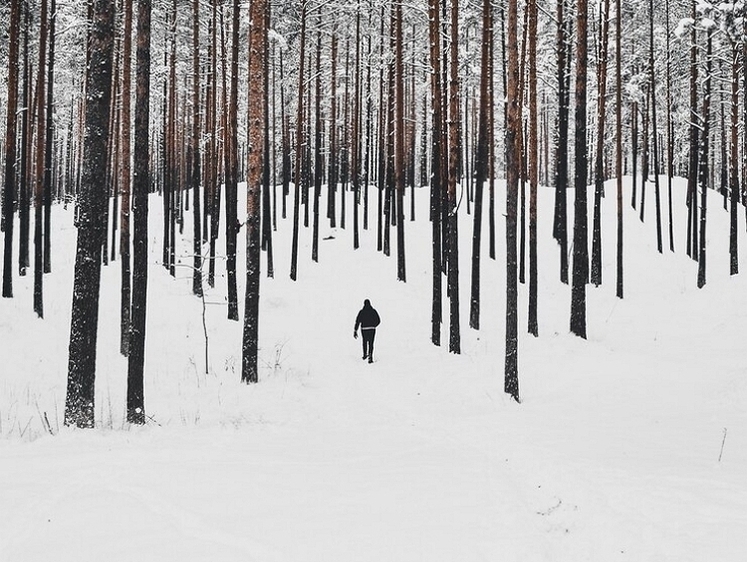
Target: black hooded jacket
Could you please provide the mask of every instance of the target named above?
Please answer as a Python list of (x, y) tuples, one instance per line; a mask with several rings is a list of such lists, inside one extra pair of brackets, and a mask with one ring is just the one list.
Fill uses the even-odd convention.
[(367, 298), (364, 303), (364, 307), (360, 310), (357, 316), (354, 330), (357, 331), (358, 327), (360, 326), (362, 330), (371, 329), (375, 329), (380, 323), (380, 317), (376, 310), (371, 306), (370, 302)]

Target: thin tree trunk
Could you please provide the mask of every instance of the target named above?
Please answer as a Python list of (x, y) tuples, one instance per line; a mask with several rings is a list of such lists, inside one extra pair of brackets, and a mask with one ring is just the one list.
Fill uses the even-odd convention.
[[(37, 83), (36, 106), (37, 128), (36, 165), (36, 174), (34, 198), (35, 215), (34, 238), (34, 278), (33, 307), (38, 317), (43, 318), (43, 225), (44, 171), (46, 136), (46, 118), (44, 96), (46, 90), (45, 75), (46, 46), (47, 40), (48, 5), (47, 0), (41, 0), (41, 16)], [(100, 169), (106, 169), (105, 165)], [(108, 85), (110, 88), (111, 78)], [(103, 240), (99, 240), (100, 245)]]
[(202, 217), (200, 188), (201, 178), (200, 141), (201, 137), (200, 116), (200, 54), (199, 50), (200, 32), (199, 22), (200, 18), (199, 0), (193, 0), (192, 45), (193, 64), (192, 71), (193, 102), (192, 129), (192, 161), (191, 178), (193, 201), (193, 271), (192, 290), (193, 294), (201, 297), (203, 293), (202, 272)]
[(51, 214), (53, 183), (53, 149), (54, 125), (52, 117), (53, 113), (54, 89), (55, 38), (56, 30), (56, 0), (50, 0), (49, 25), (49, 42), (47, 75), (46, 109), (46, 124), (44, 170), (44, 252), (43, 261), (44, 273), (51, 273)]
[[(698, 80), (697, 57), (697, 37), (695, 27), (691, 30), (690, 63), (690, 116), (689, 149), (688, 184), (687, 194), (688, 216), (687, 241), (687, 252), (693, 259), (698, 260), (697, 241), (697, 199), (699, 131), (700, 125), (697, 106), (697, 86)], [(696, 16), (696, 8), (693, 2), (691, 13), (693, 20)]]
[(492, 56), (490, 49), (491, 45), (492, 25), (492, 9), (490, 0), (483, 0), (483, 8), (480, 93), (478, 135), (475, 158), (476, 188), (474, 206), (472, 249), (471, 291), (469, 326), (477, 331), (480, 327), (480, 255), (482, 220), (482, 209), (484, 185), (488, 171), (489, 113), (493, 109), (489, 95), (489, 83), (492, 79), (489, 60)]
[(238, 134), (237, 115), (239, 63), (238, 59), (239, 39), (240, 4), (239, 0), (233, 0), (231, 54), (231, 66), (230, 97), (227, 116), (228, 136), (228, 159), (226, 169), (226, 195), (225, 199), (226, 213), (226, 240), (228, 291), (228, 319), (239, 321), (236, 271), (236, 257), (237, 237), (240, 226), (237, 216), (237, 189), (239, 169), (238, 160)]
[(145, 424), (144, 392), (143, 378), (144, 374), (147, 298), (148, 270), (148, 194), (150, 182), (149, 151), (150, 50), (151, 20), (151, 0), (138, 0), (136, 63), (135, 155), (134, 161), (133, 204), (134, 232), (133, 243), (133, 277), (132, 328), (128, 366), (127, 409), (127, 418), (130, 423)]
[(575, 190), (572, 288), (570, 329), (572, 333), (586, 339), (586, 285), (588, 277), (587, 195), (586, 96), (587, 60), (587, 0), (578, 0), (576, 34), (577, 39), (576, 60), (576, 77), (575, 96), (576, 100), (575, 119)]
[(616, 10), (615, 21), (616, 29), (615, 34), (616, 66), (616, 165), (617, 203), (617, 241), (616, 264), (616, 296), (622, 300), (624, 294), (623, 259), (623, 199), (622, 132), (622, 62), (621, 37), (622, 33), (621, 12), (621, 0), (615, 0)]
[[(19, 276), (25, 276), (29, 263), (30, 201), (29, 170), (31, 134), (32, 126), (31, 95), (29, 53), (28, 45), (29, 41), (29, 8), (28, 3), (22, 2), (24, 19), (23, 58), (23, 87), (22, 91), (24, 110), (22, 114), (21, 146), (19, 184)], [(78, 138), (83, 137), (79, 133)]]
[(653, 166), (655, 193), (656, 226), (657, 242), (657, 249), (661, 254), (663, 251), (661, 209), (660, 185), (659, 174), (659, 154), (657, 125), (656, 96), (656, 76), (654, 60), (654, 9), (653, 0), (649, 0), (650, 30), (649, 68), (651, 77), (651, 102), (652, 137), (653, 159)]
[(508, 36), (508, 51), (506, 133), (507, 198), (506, 211), (506, 240), (507, 244), (506, 257), (507, 276), (506, 285), (506, 310), (504, 391), (509, 394), (518, 402), (519, 398), (518, 367), (518, 307), (517, 258), (517, 213), (518, 191), (521, 169), (521, 124), (519, 80), (519, 60), (517, 40), (517, 0), (508, 0), (508, 16), (507, 20)]
[[(702, 117), (703, 121), (702, 141), (700, 145), (700, 154), (699, 180), (701, 191), (700, 234), (698, 254), (698, 266), (697, 287), (702, 288), (706, 282), (706, 228), (707, 206), (707, 195), (710, 172), (709, 167), (710, 114), (710, 104), (712, 69), (712, 32), (708, 28), (707, 33), (706, 54), (706, 64), (704, 84)], [(697, 202), (693, 200), (692, 204), (697, 206)]]
[(296, 158), (294, 190), (294, 215), (290, 277), (293, 281), (297, 280), (298, 247), (299, 235), (300, 195), (301, 197), (300, 186), (302, 174), (301, 170), (303, 162), (304, 130), (303, 132), (304, 112), (303, 104), (305, 49), (306, 14), (307, 0), (301, 0), (302, 4), (300, 40), (299, 71), (297, 99), (296, 142)]
[(538, 338), (538, 277), (537, 234), (537, 204), (539, 175), (538, 156), (538, 131), (537, 98), (537, 0), (528, 0), (528, 55), (529, 77), (529, 118), (528, 159), (530, 190), (529, 223), (529, 294), (528, 317), (528, 332)]
[(596, 286), (602, 285), (602, 270), (601, 203), (604, 192), (604, 152), (606, 109), (606, 92), (609, 22), (609, 0), (603, 2), (600, 48), (598, 62), (598, 100), (597, 145), (595, 157), (595, 180), (592, 253), (590, 281)]
[[(397, 280), (406, 282), (405, 233), (404, 197), (405, 189), (405, 161), (404, 146), (407, 134), (407, 125), (404, 118), (404, 89), (405, 85), (403, 63), (402, 8), (401, 2), (397, 2), (395, 8), (395, 90), (396, 94), (395, 107), (395, 126), (394, 131), (395, 135), (394, 166), (396, 190), (397, 224)], [(353, 139), (357, 146), (357, 136), (354, 131)], [(458, 353), (458, 340), (455, 352)], [(458, 0), (452, 0), (455, 4)], [(454, 33), (453, 39), (457, 38)]]
[(458, 211), (456, 190), (459, 159), (459, 118), (458, 39), (458, 0), (451, 0), (451, 31), (449, 93), (449, 125), (448, 129), (449, 141), (448, 205), (448, 294), (450, 302), (450, 328), (449, 351), (457, 354), (461, 353), (459, 310), (459, 269), (458, 236)]
[(441, 49), (440, 34), (441, 29), (440, 20), (439, 0), (429, 0), (429, 31), (430, 47), (431, 81), (432, 135), (431, 168), (430, 216), (432, 228), (432, 281), (431, 340), (433, 344), (439, 346), (441, 341), (440, 330), (442, 319), (442, 288), (441, 273), (442, 269), (441, 258), (442, 254), (441, 241), (441, 192), (443, 188), (443, 179), (441, 171), (442, 152), (443, 148), (442, 117)]
[(560, 281), (568, 284), (567, 211), (566, 195), (568, 180), (568, 153), (569, 119), (570, 74), (568, 71), (570, 58), (567, 51), (570, 32), (566, 20), (570, 19), (565, 13), (566, 0), (557, 0), (557, 71), (558, 93), (558, 126), (556, 152), (556, 159), (554, 235), (559, 244), (560, 256)]
[(127, 357), (129, 353), (129, 340), (131, 325), (131, 303), (130, 222), (131, 170), (131, 95), (132, 39), (133, 0), (124, 0), (123, 58), (122, 81), (121, 136), (121, 210), (120, 244), (121, 266), (120, 321), (120, 353)]
[[(730, 260), (730, 275), (738, 275), (738, 233), (737, 210), (740, 199), (739, 185), (738, 148), (739, 104), (739, 47), (735, 43), (732, 47), (731, 82), (731, 116), (730, 139), (730, 164), (729, 168), (730, 184), (730, 242), (729, 246)], [(701, 224), (705, 223), (701, 219)]]

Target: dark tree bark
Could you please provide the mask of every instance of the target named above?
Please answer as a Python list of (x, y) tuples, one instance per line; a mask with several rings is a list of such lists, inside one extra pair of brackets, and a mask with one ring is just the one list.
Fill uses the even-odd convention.
[(192, 161), (191, 178), (193, 201), (193, 270), (192, 293), (201, 297), (203, 293), (202, 274), (202, 221), (200, 186), (201, 178), (200, 140), (201, 136), (200, 93), (200, 63), (199, 42), (200, 30), (199, 23), (200, 17), (199, 0), (193, 0), (192, 43), (192, 53), (193, 57), (192, 78), (193, 97), (192, 134), (191, 144), (192, 150)]
[(565, 15), (566, 0), (557, 0), (557, 72), (558, 94), (558, 126), (555, 163), (555, 197), (554, 236), (559, 245), (560, 255), (560, 281), (568, 284), (567, 209), (566, 193), (568, 180), (568, 149), (569, 127), (570, 77), (569, 67), (571, 58), (568, 54), (568, 43), (570, 39), (570, 17)]
[(443, 117), (441, 70), (440, 13), (439, 0), (429, 0), (429, 25), (431, 80), (432, 135), (431, 168), (430, 217), (432, 228), (432, 281), (431, 340), (434, 345), (441, 346), (440, 328), (442, 320), (442, 283), (441, 279), (442, 265), (441, 260), (442, 254), (441, 239), (441, 193), (443, 189), (443, 180), (441, 163), (443, 158), (443, 133), (442, 129)]
[(314, 191), (313, 214), (312, 253), (312, 261), (318, 262), (319, 234), (320, 223), (319, 210), (321, 191), (323, 180), (323, 154), (322, 139), (323, 133), (322, 129), (321, 88), (321, 41), (322, 12), (320, 7), (318, 14), (318, 23), (315, 66), (316, 66), (315, 93), (315, 106), (314, 111), (315, 115), (314, 134), (315, 138), (314, 147)]
[(448, 288), (447, 292), (450, 300), (450, 326), (449, 351), (458, 355), (461, 351), (460, 337), (459, 302), (459, 269), (458, 236), (458, 211), (456, 190), (459, 160), (459, 128), (460, 118), (459, 114), (458, 37), (458, 0), (452, 0), (451, 7), (451, 31), (449, 89), (449, 124), (448, 128), (449, 144), (448, 197)]
[(19, 276), (25, 276), (30, 263), (29, 256), (30, 220), (30, 188), (28, 178), (28, 172), (30, 168), (30, 152), (32, 112), (30, 108), (32, 104), (29, 55), (29, 34), (30, 20), (28, 3), (22, 2), (24, 26), (23, 45), (23, 87), (22, 92), (24, 108), (22, 115), (19, 186)]
[[(701, 138), (699, 158), (699, 173), (698, 178), (701, 190), (701, 201), (698, 258), (698, 266), (697, 287), (702, 288), (706, 282), (706, 229), (707, 207), (707, 193), (709, 186), (710, 169), (709, 164), (710, 118), (710, 105), (712, 70), (712, 32), (708, 28), (707, 33), (705, 59), (706, 67), (703, 88), (703, 97), (702, 116), (703, 128)], [(693, 205), (697, 205), (697, 201), (693, 201)]]
[(258, 368), (257, 364), (259, 325), (260, 257), (260, 193), (262, 181), (265, 143), (265, 121), (266, 115), (265, 98), (266, 82), (263, 78), (267, 72), (267, 0), (253, 0), (250, 10), (251, 21), (253, 22), (250, 40), (249, 75), (257, 78), (249, 82), (249, 97), (250, 101), (248, 121), (249, 135), (249, 151), (247, 185), (247, 251), (245, 308), (242, 351), (242, 383), (253, 383), (258, 381)]
[(141, 424), (145, 423), (144, 392), (143, 381), (144, 373), (147, 299), (148, 273), (148, 194), (150, 183), (149, 161), (150, 157), (149, 136), (150, 66), (151, 0), (138, 0), (136, 63), (135, 153), (134, 158), (133, 205), (134, 230), (133, 245), (133, 278), (132, 327), (128, 365), (127, 408), (127, 418), (130, 423)]
[[(269, 40), (264, 40), (264, 55), (265, 59), (263, 103), (264, 107), (264, 119), (263, 123), (264, 133), (263, 138), (262, 193), (262, 250), (266, 252), (267, 260), (267, 276), (271, 279), (274, 275), (273, 227), (276, 227), (277, 222), (275, 181), (271, 187), (271, 156), (274, 152), (274, 131), (275, 113), (273, 108), (272, 118), (273, 124), (273, 149), (271, 153), (270, 140), (270, 120), (269, 99), (270, 91), (269, 87), (270, 71)], [(270, 28), (270, 9), (269, 4), (265, 11), (265, 19), (264, 26), (265, 30)], [(272, 191), (272, 211), (271, 208), (271, 189)]]
[(239, 44), (239, 36), (240, 4), (239, 0), (233, 0), (231, 51), (230, 94), (227, 117), (228, 138), (227, 143), (228, 159), (226, 165), (226, 194), (225, 201), (226, 213), (226, 250), (227, 258), (226, 262), (228, 285), (228, 319), (239, 321), (236, 275), (236, 257), (237, 237), (240, 226), (237, 216), (237, 189), (239, 169), (238, 160), (238, 127), (237, 122), (239, 62), (238, 58)]
[(51, 273), (51, 214), (53, 183), (53, 151), (54, 125), (53, 120), (54, 82), (55, 47), (56, 21), (56, 0), (50, 0), (49, 19), (49, 44), (47, 66), (46, 115), (46, 125), (44, 159), (44, 192), (43, 265), (44, 273)]
[(352, 112), (351, 157), (350, 172), (354, 195), (353, 236), (353, 246), (356, 250), (360, 245), (360, 201), (361, 195), (360, 174), (360, 160), (361, 148), (360, 135), (361, 125), (361, 60), (360, 4), (358, 4), (356, 15), (355, 50), (353, 107)]
[(132, 27), (133, 7), (132, 0), (124, 0), (123, 58), (122, 81), (121, 134), (121, 211), (120, 244), (121, 268), (120, 319), (120, 352), (126, 357), (129, 353), (129, 339), (131, 327), (131, 295), (130, 214), (131, 179), (131, 85), (132, 39)]
[[(36, 161), (36, 176), (34, 194), (35, 222), (34, 229), (34, 278), (33, 307), (38, 317), (43, 318), (43, 246), (44, 242), (43, 237), (44, 162), (45, 164), (46, 126), (45, 97), (46, 85), (45, 64), (47, 47), (48, 25), (48, 5), (47, 0), (41, 0), (41, 14), (38, 67), (37, 72), (36, 116), (37, 122), (37, 141), (35, 157)], [(102, 169), (106, 169), (105, 165)]]
[[(404, 146), (407, 133), (407, 128), (404, 117), (404, 89), (405, 85), (403, 63), (402, 10), (401, 2), (397, 2), (395, 8), (395, 28), (394, 32), (395, 40), (395, 107), (394, 170), (396, 189), (397, 227), (397, 280), (406, 282), (405, 237), (404, 195), (405, 191), (405, 161)], [(354, 141), (357, 146), (357, 135), (354, 134)], [(455, 352), (458, 353), (458, 335)], [(452, 0), (455, 4), (458, 0)], [(453, 37), (457, 37), (454, 32)]]
[(101, 265), (102, 240), (105, 233), (101, 218), (106, 201), (104, 183), (100, 181), (100, 171), (106, 169), (109, 128), (109, 114), (111, 101), (112, 57), (114, 30), (114, 0), (93, 0), (92, 5), (92, 18), (89, 24), (88, 46), (90, 61), (86, 73), (86, 100), (83, 170), (79, 195), (80, 214), (79, 218), (69, 351), (68, 376), (65, 415), (65, 424), (91, 428), (94, 424), (94, 394), (96, 362), (99, 292)]
[(4, 238), (4, 251), (2, 297), (7, 298), (13, 298), (12, 276), (13, 260), (12, 250), (13, 244), (15, 192), (16, 184), (16, 135), (18, 79), (20, 12), (20, 0), (12, 0), (11, 5), (8, 68), (8, 97), (6, 121), (5, 157), (4, 176), (4, 219), (5, 223)]
[(621, 15), (621, 0), (615, 0), (616, 11), (615, 20), (616, 28), (615, 32), (616, 68), (616, 91), (615, 95), (616, 101), (616, 165), (617, 207), (617, 238), (616, 267), (616, 296), (622, 300), (624, 294), (623, 261), (623, 185), (622, 176), (623, 172), (622, 157), (622, 61), (621, 38), (622, 32)]
[(338, 178), (338, 157), (337, 134), (338, 130), (337, 119), (338, 108), (337, 107), (337, 47), (338, 41), (336, 33), (333, 32), (331, 40), (331, 74), (330, 78), (331, 86), (331, 92), (330, 99), (331, 103), (330, 116), (330, 137), (329, 144), (330, 150), (328, 176), (328, 216), (331, 228), (336, 228), (336, 197)]
[(672, 185), (672, 179), (674, 175), (673, 158), (674, 148), (675, 150), (673, 134), (674, 125), (672, 119), (671, 74), (671, 56), (670, 33), (670, 0), (665, 0), (666, 36), (666, 97), (667, 115), (666, 119), (667, 125), (667, 178), (668, 200), (668, 211), (669, 243), (671, 252), (675, 251), (674, 241), (673, 210)]
[(484, 185), (488, 172), (489, 114), (493, 109), (489, 93), (489, 84), (492, 80), (490, 60), (492, 56), (491, 48), (492, 24), (492, 8), (490, 0), (483, 0), (482, 43), (478, 136), (475, 157), (475, 169), (476, 179), (473, 224), (471, 284), (470, 315), (469, 326), (476, 330), (480, 328), (480, 256), (482, 221), (482, 210)]
[[(697, 253), (697, 200), (699, 132), (700, 126), (697, 104), (697, 89), (698, 79), (696, 31), (694, 25), (690, 35), (690, 114), (689, 149), (688, 183), (687, 196), (688, 216), (687, 239), (687, 254), (694, 259), (698, 260)], [(693, 2), (691, 16), (694, 20), (696, 16), (696, 7)]]
[(592, 249), (591, 269), (590, 280), (596, 286), (602, 285), (602, 270), (601, 203), (604, 192), (604, 152), (606, 109), (606, 92), (609, 22), (609, 0), (603, 1), (600, 47), (598, 61), (598, 106), (597, 139), (594, 179), (595, 184), (594, 197)]
[(509, 394), (518, 402), (519, 398), (518, 365), (518, 314), (517, 211), (519, 180), (522, 168), (521, 159), (521, 124), (519, 80), (519, 59), (517, 33), (517, 8), (518, 0), (509, 0), (507, 21), (508, 35), (507, 48), (508, 52), (506, 133), (506, 163), (507, 193), (506, 216), (506, 240), (507, 244), (506, 263), (507, 278), (506, 283), (506, 332), (504, 383), (504, 391)]
[(528, 157), (530, 192), (529, 219), (529, 294), (528, 317), (528, 332), (538, 338), (538, 277), (537, 234), (537, 203), (539, 175), (538, 150), (537, 82), (537, 0), (529, 0), (527, 21), (528, 35), (529, 98), (529, 134), (527, 151)]
[[(739, 70), (740, 58), (739, 45), (735, 43), (731, 47), (732, 52), (731, 75), (731, 105), (730, 148), (729, 179), (730, 195), (730, 242), (729, 246), (730, 260), (730, 275), (738, 275), (738, 233), (737, 210), (740, 199), (739, 178), (738, 132), (739, 122)], [(705, 221), (701, 220), (701, 225)]]
[(654, 60), (654, 9), (653, 0), (649, 0), (650, 30), (649, 70), (651, 78), (650, 99), (651, 107), (653, 163), (652, 167), (654, 176), (656, 221), (657, 249), (659, 253), (663, 253), (661, 208), (659, 169), (659, 152), (658, 137), (656, 91), (656, 76)]
[(575, 114), (575, 188), (572, 289), (570, 329), (572, 333), (586, 339), (586, 286), (589, 268), (588, 259), (587, 180), (586, 112), (587, 48), (587, 0), (578, 0), (576, 33), (577, 41), (576, 57)]
[(304, 135), (303, 125), (304, 121), (304, 109), (303, 105), (304, 93), (305, 34), (306, 30), (306, 20), (307, 0), (302, 0), (300, 40), (299, 71), (297, 99), (296, 140), (296, 162), (294, 180), (294, 209), (290, 277), (293, 281), (297, 280), (298, 248), (299, 236), (300, 202), (301, 193), (300, 186), (302, 174), (301, 168), (303, 163)]

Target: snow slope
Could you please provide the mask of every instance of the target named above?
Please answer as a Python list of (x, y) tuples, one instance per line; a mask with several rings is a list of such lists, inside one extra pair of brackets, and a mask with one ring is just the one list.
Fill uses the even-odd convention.
[[(125, 361), (118, 354), (119, 263), (104, 268), (97, 382), (97, 430), (84, 432), (62, 428), (75, 234), (70, 210), (54, 209), (53, 273), (45, 277), (45, 321), (32, 315), (31, 276), (15, 280), (16, 299), (0, 301), (0, 562), (65, 561), (570, 561), (739, 561), (747, 559), (747, 351), (747, 280), (728, 276), (728, 219), (713, 196), (709, 226), (709, 284), (696, 289), (696, 265), (684, 255), (684, 224), (676, 224), (676, 254), (656, 252), (653, 198), (644, 225), (626, 204), (626, 299), (614, 298), (614, 198), (605, 199), (604, 286), (588, 289), (588, 342), (569, 335), (570, 289), (557, 281), (558, 253), (550, 234), (552, 191), (540, 193), (540, 339), (526, 335), (526, 287), (520, 287), (520, 405), (503, 394), (504, 305), (504, 222), (498, 213), (498, 261), (483, 258), (481, 331), (468, 329), (471, 217), (463, 214), (460, 229), (462, 355), (448, 354), (448, 319), (442, 332), (443, 348), (430, 345), (430, 232), (426, 190), (418, 190), (418, 223), (407, 223), (407, 283), (396, 282), (396, 259), (376, 252), (375, 228), (363, 233), (361, 250), (352, 251), (352, 230), (323, 228), (319, 264), (310, 262), (310, 229), (302, 231), (298, 282), (288, 279), (291, 220), (281, 220), (275, 240), (275, 279), (261, 281), (261, 384), (246, 387), (239, 382), (241, 325), (225, 320), (225, 277), (206, 295), (210, 361), (206, 375), (201, 301), (191, 295), (191, 270), (180, 267), (176, 281), (160, 266), (160, 205), (151, 204), (151, 263), (146, 370), (147, 427), (129, 427), (124, 423)], [(373, 366), (361, 361), (360, 341), (352, 338), (353, 321), (364, 298), (369, 298), (382, 315)], [(676, 217), (682, 222), (683, 183), (676, 183)], [(186, 237), (179, 248), (186, 266), (190, 244)], [(55, 437), (48, 435), (42, 422), (46, 414)]]

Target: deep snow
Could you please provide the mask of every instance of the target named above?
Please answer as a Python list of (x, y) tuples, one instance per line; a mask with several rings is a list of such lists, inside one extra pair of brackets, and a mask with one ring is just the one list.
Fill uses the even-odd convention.
[[(199, 561), (650, 561), (737, 562), (747, 559), (747, 351), (747, 282), (744, 275), (729, 278), (727, 217), (717, 196), (710, 196), (708, 285), (696, 289), (696, 265), (684, 254), (683, 182), (675, 183), (676, 252), (656, 253), (653, 198), (648, 199), (645, 225), (626, 202), (625, 300), (614, 298), (614, 197), (604, 200), (604, 286), (588, 289), (588, 342), (569, 335), (570, 289), (557, 281), (558, 250), (550, 235), (552, 191), (540, 193), (540, 338), (526, 335), (526, 287), (520, 287), (520, 405), (503, 394), (504, 222), (498, 211), (498, 261), (483, 258), (481, 331), (468, 329), (471, 218), (462, 212), (460, 242), (462, 355), (447, 353), (448, 319), (442, 332), (443, 348), (430, 345), (430, 229), (427, 219), (427, 190), (418, 190), (418, 223), (407, 223), (407, 283), (396, 282), (396, 258), (376, 253), (374, 212), (360, 250), (352, 251), (352, 217), (346, 230), (323, 228), (319, 264), (310, 262), (310, 229), (302, 229), (298, 282), (289, 281), (290, 219), (280, 221), (275, 240), (275, 280), (261, 279), (261, 383), (246, 387), (239, 382), (241, 325), (227, 321), (222, 261), (215, 289), (206, 292), (210, 368), (205, 372), (200, 299), (191, 296), (191, 270), (180, 267), (176, 281), (160, 266), (160, 204), (151, 205), (151, 257), (146, 374), (146, 428), (129, 427), (123, 422), (126, 363), (118, 354), (119, 261), (103, 269), (97, 385), (97, 430), (79, 431), (61, 428), (65, 391), (75, 233), (71, 209), (54, 208), (53, 274), (45, 276), (45, 320), (35, 319), (31, 304), (32, 275), (15, 279), (15, 298), (0, 300), (0, 561)], [(360, 341), (352, 338), (353, 319), (367, 297), (382, 315), (373, 366), (361, 361)], [(185, 237), (178, 248), (186, 267), (191, 244)], [(54, 438), (44, 432), (43, 415), (49, 419)], [(744, 249), (744, 217), (740, 214), (740, 238)]]

